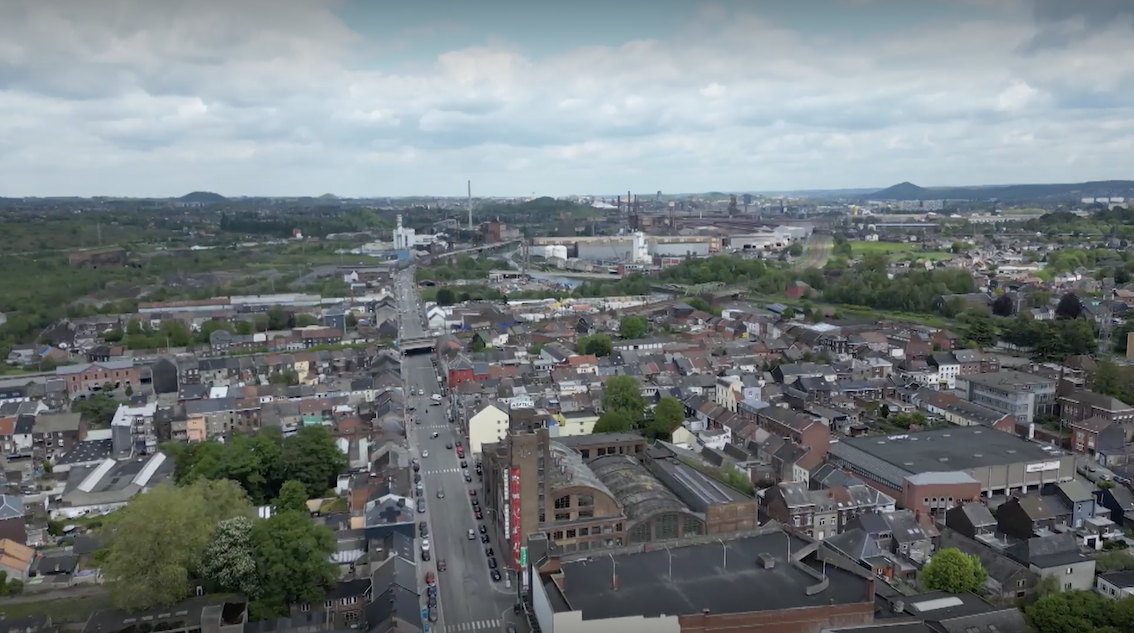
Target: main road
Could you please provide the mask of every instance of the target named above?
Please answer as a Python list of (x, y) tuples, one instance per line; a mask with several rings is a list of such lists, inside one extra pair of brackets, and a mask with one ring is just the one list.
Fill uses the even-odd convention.
[[(459, 435), (459, 426), (450, 423), (446, 398), (431, 355), (410, 355), (402, 358), (402, 375), (406, 387), (408, 411), (406, 430), (410, 451), (420, 462), (427, 512), (416, 515), (429, 527), (430, 561), (422, 561), (420, 530), (418, 540), (419, 582), (424, 583), (425, 572), (434, 571), (440, 595), (437, 622), (430, 625), (430, 633), (503, 632), (511, 625), (526, 631), (522, 616), (513, 616), (512, 609), (516, 602), (515, 592), (491, 578), (486, 549), (491, 547), (497, 562), (502, 560), (497, 542), (483, 543), (469, 492), (480, 488), (475, 472), (476, 458), (466, 453), (465, 461), (473, 482), (467, 482), (455, 449), (457, 440), (468, 446)], [(420, 299), (411, 269), (397, 273), (395, 291), (399, 307), (400, 335), (403, 339), (427, 335)], [(443, 402), (437, 405), (432, 394), (440, 394)], [(440, 560), (446, 563), (446, 571), (438, 571)], [(474, 538), (469, 540), (469, 529), (474, 531)]]

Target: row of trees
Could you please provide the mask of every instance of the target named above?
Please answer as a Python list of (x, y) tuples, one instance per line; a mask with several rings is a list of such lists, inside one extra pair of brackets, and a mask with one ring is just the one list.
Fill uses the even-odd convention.
[(296, 314), (287, 312), (280, 308), (273, 308), (266, 313), (254, 316), (251, 320), (232, 323), (222, 320), (211, 320), (204, 322), (196, 332), (192, 332), (179, 321), (164, 321), (159, 328), (153, 328), (136, 320), (131, 320), (124, 331), (120, 329), (112, 330), (104, 335), (104, 340), (111, 343), (122, 342), (128, 349), (157, 349), (167, 347), (183, 347), (194, 344), (207, 344), (214, 331), (225, 331), (232, 334), (246, 335), (273, 330), (281, 330), (318, 324), (320, 319), (308, 314)]
[(335, 485), (338, 474), (345, 471), (347, 464), (346, 457), (336, 446), (330, 433), (323, 426), (304, 426), (293, 435), (284, 438), (278, 428), (268, 428), (255, 435), (237, 435), (228, 443), (212, 441), (197, 444), (167, 443), (161, 449), (175, 458), (175, 480), (182, 485), (204, 480), (232, 480), (239, 484), (255, 504), (264, 504), (278, 498), (286, 482), (295, 481), (302, 485), (308, 498), (319, 498)]
[(336, 549), (332, 532), (315, 524), (304, 508), (305, 488), (299, 481), (286, 483), (270, 518), (257, 519), (253, 505), (240, 485), (230, 480), (200, 480), (184, 487), (166, 483), (132, 499), (125, 507), (107, 516), (100, 532), (103, 545), (101, 570), (107, 579), (114, 606), (131, 611), (170, 606), (190, 596), (199, 585), (209, 592), (240, 592), (251, 598), (253, 618), (287, 615), (288, 604), (319, 602), (338, 576), (329, 559)]

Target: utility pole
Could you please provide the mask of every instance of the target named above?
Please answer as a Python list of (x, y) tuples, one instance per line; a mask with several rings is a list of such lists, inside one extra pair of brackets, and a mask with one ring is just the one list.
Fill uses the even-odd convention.
[(467, 181), (467, 200), (468, 222), (468, 229), (471, 233), (473, 230), (472, 201), (471, 198), (471, 179)]

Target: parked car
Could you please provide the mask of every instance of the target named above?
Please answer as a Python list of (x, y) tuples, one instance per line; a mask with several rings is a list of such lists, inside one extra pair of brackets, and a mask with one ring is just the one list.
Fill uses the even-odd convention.
[(482, 535), (487, 533), (487, 529), (485, 525), (480, 525), (479, 527), (479, 531)]
[(498, 565), (497, 566), (497, 562), (495, 558), (489, 558), (488, 561), (488, 565), (490, 569), (496, 569)]
[(491, 547), (487, 547), (486, 549), (485, 547), (485, 553), (488, 558), (490, 558), (494, 557), (494, 552), (492, 548)]
[(491, 577), (494, 582), (499, 582), (501, 579), (501, 575), (499, 571), (495, 569), (492, 569), (490, 573)]
[(426, 505), (424, 499), (417, 499), (417, 513), (424, 513), (426, 510)]

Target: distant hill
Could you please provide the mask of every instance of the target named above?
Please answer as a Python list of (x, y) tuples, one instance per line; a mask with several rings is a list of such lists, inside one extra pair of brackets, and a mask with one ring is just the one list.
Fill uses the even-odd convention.
[(988, 200), (992, 199), (1017, 201), (1038, 200), (1076, 200), (1087, 197), (1134, 197), (1134, 181), (1120, 180), (1061, 184), (1002, 185), (971, 187), (947, 187), (925, 188), (908, 182), (904, 182), (876, 192), (863, 195), (861, 198), (871, 200), (932, 200), (937, 199)]
[(178, 198), (178, 201), (192, 203), (212, 203), (223, 202), (227, 200), (227, 198), (216, 193), (200, 191), (195, 191)]

